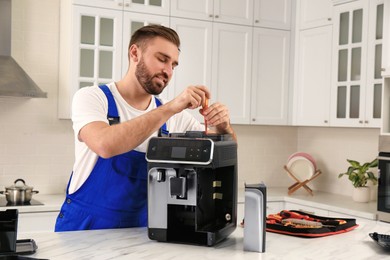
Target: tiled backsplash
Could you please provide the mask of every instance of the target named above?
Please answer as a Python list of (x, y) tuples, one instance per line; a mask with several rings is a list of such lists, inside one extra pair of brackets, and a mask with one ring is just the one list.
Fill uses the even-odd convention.
[[(17, 61), (43, 90), (48, 93), (48, 99), (32, 99), (0, 98), (0, 190), (12, 184), (15, 179), (22, 178), (42, 194), (63, 193), (70, 175), (74, 157), (73, 133), (70, 120), (57, 120), (58, 86), (59, 12), (59, 0), (13, 0), (13, 15), (15, 22), (13, 26), (12, 54)], [(243, 183), (256, 183), (262, 181), (268, 186), (288, 187), (293, 182), (282, 169), (289, 155), (297, 151), (312, 153), (324, 173), (309, 185), (314, 189), (349, 195), (353, 186), (345, 179), (338, 179), (337, 174), (347, 168), (347, 158), (365, 161), (371, 160), (377, 153), (377, 144), (379, 129), (328, 128), (265, 126), (241, 126), (234, 126), (238, 134), (239, 185), (243, 188)]]

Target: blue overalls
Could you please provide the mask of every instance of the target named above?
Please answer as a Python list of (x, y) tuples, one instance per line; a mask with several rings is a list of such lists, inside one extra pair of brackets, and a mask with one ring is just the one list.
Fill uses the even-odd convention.
[[(96, 229), (121, 228), (147, 226), (147, 163), (145, 159), (145, 153), (133, 150), (107, 159), (99, 157), (90, 175), (82, 186), (74, 194), (69, 194), (68, 191), (70, 180), (68, 184), (66, 199), (57, 218), (55, 228), (55, 232), (64, 231)], [(114, 98), (108, 87), (104, 85), (100, 87), (108, 98), (108, 118), (111, 124), (119, 123), (119, 116)], [(166, 124), (161, 127), (160, 132), (167, 133)], [(161, 102), (155, 97), (156, 106), (160, 106)]]

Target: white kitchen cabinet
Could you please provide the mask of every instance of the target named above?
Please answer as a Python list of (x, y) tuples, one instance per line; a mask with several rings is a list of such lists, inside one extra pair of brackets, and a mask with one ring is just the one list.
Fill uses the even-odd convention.
[[(129, 43), (131, 35), (134, 31), (144, 25), (152, 23), (169, 26), (169, 16), (146, 14), (131, 12), (116, 5), (118, 1), (101, 0), (96, 2), (97, 7), (72, 4), (68, 1), (61, 2), (60, 57), (59, 84), (59, 98), (58, 117), (64, 119), (70, 119), (72, 97), (77, 90), (86, 86), (99, 85), (118, 80), (126, 73), (128, 66), (128, 52), (127, 47)], [(164, 9), (167, 5), (166, 1), (132, 1), (135, 6), (138, 2), (143, 7), (140, 9), (132, 8), (136, 10), (143, 10), (150, 6), (151, 10), (155, 10), (160, 3)], [(90, 6), (95, 1), (85, 1), (77, 0), (76, 3), (88, 3)]]
[(292, 6), (292, 0), (255, 0), (254, 5), (254, 26), (259, 27), (271, 28), (278, 29), (290, 30), (291, 26), (291, 18), (293, 9)]
[(385, 77), (390, 77), (390, 0), (384, 0), (384, 13), (383, 30), (382, 61), (382, 76)]
[(169, 27), (169, 16), (152, 15), (148, 14), (148, 15), (143, 14), (134, 12), (125, 11), (123, 14), (123, 24), (122, 43), (122, 62), (121, 60), (122, 67), (122, 71), (121, 78), (125, 75), (128, 69), (129, 62), (128, 55), (128, 49), (130, 40), (133, 33), (140, 28), (146, 25), (153, 24), (159, 24), (164, 26)]
[(254, 28), (254, 40), (252, 66), (252, 83), (251, 106), (251, 124), (286, 125), (288, 120), (289, 75), (290, 39), (290, 31), (268, 29), (264, 28)]
[(331, 76), (332, 36), (332, 25), (327, 25), (316, 28), (303, 30), (299, 32), (298, 54), (297, 83), (295, 87), (294, 100), (293, 124), (305, 126), (329, 126), (330, 106)]
[(367, 62), (366, 94), (365, 121), (365, 126), (372, 127), (380, 127), (381, 125), (382, 114), (381, 110), (382, 104), (382, 99), (383, 79), (381, 74), (382, 70), (383, 48), (390, 48), (390, 46), (385, 46), (383, 43), (384, 9), (384, 0), (370, 0), (368, 29)]
[(268, 216), (270, 214), (276, 214), (281, 212), (281, 211), (285, 209), (285, 202), (283, 201), (271, 201), (273, 202), (267, 201), (266, 208), (266, 215)]
[(171, 0), (171, 16), (185, 18), (219, 22), (236, 24), (247, 25), (252, 25), (253, 21), (253, 8), (254, 0), (185, 0)]
[(122, 12), (117, 10), (88, 7), (61, 3), (60, 57), (59, 84), (59, 109), (58, 114), (59, 118), (70, 118), (71, 104), (74, 93), (80, 88), (93, 85), (104, 84), (120, 78), (121, 74), (122, 45), (121, 41), (122, 25)]
[(304, 29), (313, 28), (332, 24), (333, 9), (333, 5), (332, 0), (298, 0), (297, 5), (297, 10), (299, 21), (299, 27), (301, 30)]
[(380, 127), (381, 117), (381, 100), (382, 90), (381, 79), (377, 78), (378, 73), (375, 71), (380, 71), (381, 58), (382, 38), (383, 16), (383, 0), (367, 1), (369, 0), (360, 0), (335, 6), (334, 22), (335, 20), (334, 36), (333, 65), (331, 99), (331, 114), (330, 118), (332, 126), (373, 127)]
[[(172, 17), (170, 23), (172, 28), (180, 35), (181, 45), (181, 50), (179, 58), (179, 65), (175, 69), (173, 77), (169, 85), (164, 91), (162, 97), (170, 100), (178, 95), (187, 87), (191, 85), (205, 85), (211, 89), (212, 65), (212, 22), (202, 21), (198, 21), (194, 22), (193, 20)], [(203, 122), (203, 116), (200, 115), (198, 109), (194, 110), (189, 110), (199, 121)]]
[(135, 12), (139, 12), (145, 14), (149, 14), (160, 15), (169, 16), (170, 12), (170, 0), (124, 0), (124, 10)]
[(18, 233), (33, 232), (53, 232), (54, 230), (56, 219), (58, 215), (59, 211), (49, 211), (47, 212), (28, 212), (19, 213), (18, 216)]
[(170, 9), (170, 0), (73, 0), (73, 4), (89, 6), (94, 7), (106, 8), (120, 10), (126, 10), (136, 12), (146, 13), (158, 15), (169, 15)]
[(252, 49), (252, 27), (219, 23), (213, 23), (212, 73), (212, 100), (220, 102), (228, 106), (230, 114), (230, 119), (233, 124), (249, 124), (250, 108), (251, 69)]
[(88, 0), (66, 0), (62, 2), (67, 2), (71, 1), (74, 4), (87, 6), (96, 7), (106, 8), (120, 10), (123, 10), (124, 0), (92, 0), (94, 1)]

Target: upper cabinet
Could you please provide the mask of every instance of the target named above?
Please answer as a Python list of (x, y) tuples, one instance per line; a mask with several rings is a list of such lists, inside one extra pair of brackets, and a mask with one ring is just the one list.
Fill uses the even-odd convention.
[(381, 120), (382, 80), (381, 75), (383, 28), (383, 0), (360, 0), (335, 6), (334, 20), (336, 25), (334, 29), (333, 45), (334, 47), (333, 53), (331, 101), (331, 126), (337, 126), (368, 127), (380, 127)]
[[(59, 96), (58, 117), (66, 119), (70, 118), (71, 114), (71, 104), (74, 93), (79, 89), (86, 86), (99, 85), (118, 80), (122, 77), (127, 70), (128, 64), (127, 47), (132, 33), (137, 29), (149, 23), (160, 24), (169, 26), (169, 17), (160, 15), (144, 14), (128, 11), (131, 5), (136, 11), (147, 10), (162, 10), (167, 8), (169, 1), (128, 1), (102, 0), (96, 1), (74, 0), (75, 5), (67, 1), (61, 1), (60, 58), (59, 83)], [(98, 7), (90, 7), (93, 4)]]
[(298, 0), (297, 5), (296, 28), (296, 46), (295, 51), (296, 57), (294, 66), (295, 72), (295, 79), (293, 99), (293, 113), (292, 117), (293, 125), (310, 126), (329, 126), (330, 106), (331, 74), (332, 40), (332, 13), (333, 5), (332, 0)]
[(333, 7), (332, 0), (298, 0), (298, 8), (299, 12), (298, 19), (300, 29), (306, 29), (318, 27), (326, 25), (332, 25)]
[[(224, 0), (205, 1), (195, 0), (171, 0), (171, 26), (180, 34), (182, 45), (182, 52), (179, 58), (179, 65), (176, 70), (167, 92), (169, 97), (172, 98), (181, 92), (186, 86), (196, 84), (204, 84), (210, 88), (212, 93), (212, 101), (218, 101), (228, 106), (232, 124), (269, 124), (286, 125), (288, 121), (289, 68), (290, 50), (291, 1), (258, 0), (252, 1), (232, 0), (228, 1)], [(198, 111), (191, 111), (196, 117), (200, 118)], [(252, 16), (255, 7), (255, 17)]]
[(280, 30), (274, 30), (267, 28), (255, 28), (254, 33), (254, 40), (252, 64), (252, 82), (251, 105), (251, 124), (287, 125), (288, 121), (289, 88), (290, 76), (289, 67), (290, 69), (290, 31)]
[(247, 25), (252, 25), (253, 21), (253, 8), (254, 0), (228, 0), (230, 1), (222, 0), (198, 0), (194, 1), (188, 0), (171, 0), (171, 16), (192, 19), (198, 19), (202, 20), (236, 24)]
[(385, 77), (390, 77), (390, 47), (386, 47), (390, 45), (390, 0), (384, 0), (384, 11), (383, 32), (383, 45), (384, 47), (382, 51), (382, 59), (383, 57), (382, 64), (382, 76)]
[(72, 3), (74, 4), (95, 7), (106, 8), (120, 10), (129, 10), (135, 12), (147, 13), (151, 14), (160, 15), (169, 15), (170, 9), (170, 0), (92, 0), (73, 0)]
[(122, 21), (122, 16), (121, 11), (110, 9), (102, 9), (66, 4), (64, 0), (61, 4), (62, 11), (61, 20), (60, 49), (59, 91), (59, 107), (58, 114), (59, 118), (70, 118), (72, 96), (81, 87), (108, 83), (121, 76), (121, 60), (122, 48), (121, 43)]
[(258, 27), (271, 28), (277, 29), (290, 30), (291, 26), (291, 20), (293, 8), (292, 7), (294, 1), (290, 0), (255, 0), (254, 9), (254, 26)]

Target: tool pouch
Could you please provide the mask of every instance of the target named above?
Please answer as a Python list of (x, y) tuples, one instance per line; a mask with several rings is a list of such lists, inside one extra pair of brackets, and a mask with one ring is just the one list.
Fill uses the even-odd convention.
[(271, 214), (267, 216), (266, 225), (266, 231), (271, 232), (300, 237), (314, 238), (338, 234), (347, 232), (357, 227), (356, 219), (344, 218), (333, 218), (320, 216), (294, 210), (283, 210), (276, 214)]

